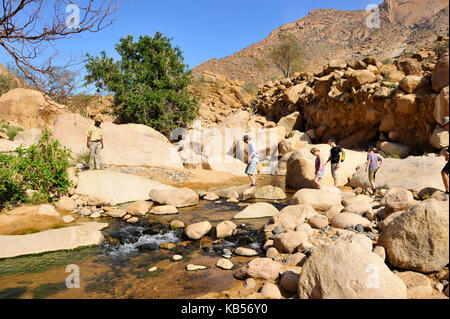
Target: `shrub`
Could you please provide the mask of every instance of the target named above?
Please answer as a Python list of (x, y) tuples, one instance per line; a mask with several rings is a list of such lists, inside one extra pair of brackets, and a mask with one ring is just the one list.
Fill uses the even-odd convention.
[(448, 50), (449, 48), (449, 40), (444, 41), (446, 42), (437, 42), (434, 47), (433, 49), (434, 51), (438, 56), (439, 57), (443, 56)]
[[(53, 195), (59, 196), (67, 192), (72, 185), (67, 170), (71, 165), (72, 156), (71, 151), (61, 146), (59, 142), (51, 139), (51, 131), (45, 130), (42, 137), (37, 145), (33, 145), (26, 149), (20, 148), (9, 154), (0, 154), (0, 207), (10, 204), (21, 202), (27, 203), (31, 201), (37, 201), (41, 202), (45, 200), (50, 201)], [(29, 200), (24, 194), (27, 189), (36, 190), (35, 196)]]
[(258, 92), (258, 86), (255, 84), (250, 82), (246, 82), (242, 87), (242, 89), (250, 94), (254, 94)]
[(16, 88), (19, 86), (17, 82), (13, 76), (8, 74), (7, 75), (1, 74), (0, 75), (0, 96), (15, 88)]

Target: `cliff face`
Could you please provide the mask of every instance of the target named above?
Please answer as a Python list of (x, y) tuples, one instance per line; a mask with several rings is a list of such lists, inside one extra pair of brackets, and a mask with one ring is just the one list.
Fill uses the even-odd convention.
[[(224, 75), (228, 78), (248, 82), (261, 83), (280, 76), (280, 72), (272, 65), (268, 56), (269, 52), (278, 43), (280, 34), (291, 34), (297, 38), (300, 46), (304, 49), (305, 71), (317, 72), (332, 59), (343, 59), (347, 61), (372, 56), (378, 58), (395, 58), (408, 51), (413, 52), (417, 47), (428, 45), (434, 41), (437, 34), (448, 34), (448, 1), (442, 0), (387, 0), (379, 6), (379, 28), (369, 28), (366, 23), (366, 19), (371, 14), (364, 10), (352, 11), (343, 11), (331, 9), (312, 10), (305, 18), (282, 26), (274, 31), (265, 39), (232, 55), (222, 59), (214, 59), (204, 62), (193, 70), (194, 74), (201, 74), (206, 71)], [(266, 68), (258, 68), (257, 62), (266, 61)]]

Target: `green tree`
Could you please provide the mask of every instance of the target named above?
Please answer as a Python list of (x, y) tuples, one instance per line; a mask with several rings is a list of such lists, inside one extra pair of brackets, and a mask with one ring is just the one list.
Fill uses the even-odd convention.
[(153, 37), (147, 36), (140, 37), (136, 43), (131, 35), (121, 39), (120, 43), (115, 46), (116, 50), (121, 57), (120, 61), (115, 61), (102, 52), (100, 57), (88, 57), (86, 66), (88, 73), (86, 80), (88, 84), (95, 83), (98, 90), (105, 90), (113, 93), (115, 97), (114, 111), (122, 122), (130, 122), (148, 125), (167, 135), (175, 128), (185, 126), (194, 119), (198, 112), (197, 101), (191, 97), (188, 91), (188, 85), (192, 82), (191, 71), (187, 70), (182, 53), (179, 47), (172, 47), (170, 39), (157, 32)]
[(286, 78), (290, 77), (294, 73), (300, 71), (303, 63), (303, 51), (300, 47), (296, 38), (292, 35), (288, 35), (282, 34), (280, 37), (280, 44), (274, 47), (270, 53), (270, 57), (273, 62), (277, 68), (281, 71)]

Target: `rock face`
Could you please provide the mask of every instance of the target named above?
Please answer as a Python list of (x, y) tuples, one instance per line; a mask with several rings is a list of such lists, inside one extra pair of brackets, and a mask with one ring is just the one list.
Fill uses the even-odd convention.
[(261, 202), (262, 203), (257, 203), (250, 205), (247, 207), (242, 211), (236, 215), (235, 214), (234, 219), (250, 219), (257, 218), (272, 217), (278, 214), (279, 210), (272, 205), (267, 203)]
[(302, 189), (295, 193), (291, 199), (291, 204), (294, 205), (300, 204), (301, 205), (309, 205), (316, 210), (325, 211), (332, 207), (332, 206), (340, 204), (342, 199), (341, 195), (333, 192), (324, 191), (320, 190), (312, 189)]
[(53, 251), (74, 249), (78, 247), (94, 245), (100, 244), (104, 238), (101, 231), (109, 225), (105, 223), (87, 223), (82, 225), (44, 231), (27, 235), (0, 236), (0, 258), (9, 258), (23, 255), (36, 254)]
[(429, 273), (441, 270), (449, 261), (449, 216), (448, 203), (441, 204), (434, 199), (430, 199), (414, 207), (409, 211), (400, 215), (391, 221), (382, 233), (379, 239), (379, 245), (383, 246), (386, 250), (387, 257), (390, 263), (396, 267), (425, 273)]
[(34, 90), (22, 88), (16, 88), (4, 94), (0, 98), (0, 119), (2, 119), (16, 123), (19, 126), (26, 128), (43, 128), (46, 126), (53, 127), (54, 119), (60, 114), (66, 112), (66, 107), (48, 99), (48, 101), (41, 92)]
[(154, 202), (163, 205), (171, 205), (179, 208), (182, 207), (194, 206), (198, 204), (199, 198), (198, 194), (192, 190), (188, 188), (172, 188), (170, 189), (154, 189), (150, 191), (150, 199)]
[[(174, 146), (171, 145), (165, 137), (153, 129), (145, 125), (131, 124), (118, 125), (106, 122), (102, 124), (105, 148), (101, 151), (101, 162), (106, 165), (125, 166), (143, 166), (164, 167), (183, 168), (182, 162)], [(89, 151), (86, 146), (86, 134), (89, 127), (93, 125), (93, 121), (84, 118), (77, 114), (63, 114), (56, 118), (53, 131), (54, 138), (58, 139), (63, 145), (72, 150), (75, 155), (80, 154), (84, 154)]]
[(345, 241), (341, 241), (331, 245), (323, 245), (314, 248), (311, 255), (304, 264), (299, 280), (298, 287), (298, 294), (300, 299), (405, 299), (407, 296), (407, 290), (405, 285), (401, 279), (394, 275), (378, 256), (364, 248), (359, 244), (355, 242)]
[[(401, 160), (388, 158), (384, 160), (382, 168), (377, 172), (376, 184), (377, 188), (388, 188), (398, 187), (410, 190), (420, 190), (427, 187), (431, 187), (439, 189), (443, 189), (442, 178), (440, 173), (445, 164), (445, 159), (442, 157), (408, 157), (407, 159)], [(354, 188), (359, 187), (369, 188), (370, 185), (365, 167), (361, 167), (352, 177), (349, 185)], [(422, 176), (427, 176), (426, 180)]]
[[(325, 160), (328, 158), (330, 149), (329, 145), (306, 145), (293, 153), (287, 162), (286, 182), (288, 186), (295, 189), (304, 188), (315, 188), (313, 181), (315, 177), (315, 158), (309, 151), (314, 147), (319, 148)], [(342, 163), (340, 168), (339, 185), (341, 186), (347, 184), (348, 180), (356, 171), (357, 166), (364, 163), (366, 160), (366, 156), (364, 153), (355, 151), (345, 150), (346, 154), (346, 160)], [(334, 185), (334, 181), (331, 175), (331, 171), (328, 165), (324, 178), (320, 183), (325, 186), (330, 186)]]
[(97, 201), (105, 206), (112, 206), (118, 204), (150, 199), (149, 192), (154, 189), (167, 190), (172, 190), (175, 188), (138, 176), (107, 171), (87, 171), (79, 173), (79, 183), (76, 189), (76, 194), (87, 196), (93, 201)]

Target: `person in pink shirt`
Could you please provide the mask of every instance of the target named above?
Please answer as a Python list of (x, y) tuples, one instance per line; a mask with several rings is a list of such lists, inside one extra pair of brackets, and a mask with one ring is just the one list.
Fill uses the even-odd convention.
[(321, 185), (320, 186), (320, 181), (324, 178), (325, 170), (325, 162), (322, 154), (320, 154), (320, 150), (318, 148), (314, 148), (310, 151), (315, 157), (316, 155), (315, 166), (315, 177), (314, 182), (317, 188), (320, 189)]

